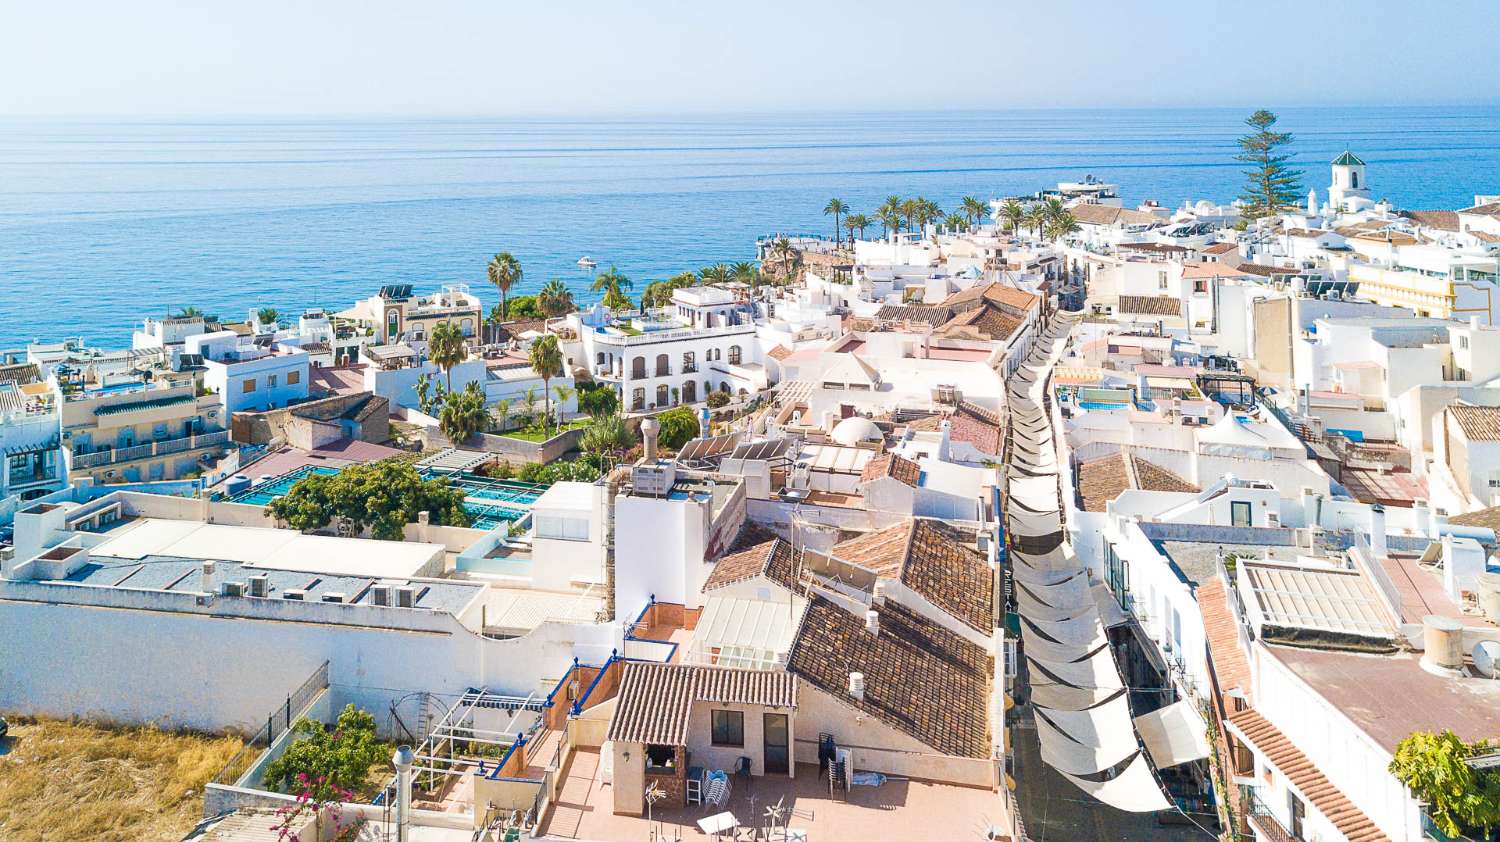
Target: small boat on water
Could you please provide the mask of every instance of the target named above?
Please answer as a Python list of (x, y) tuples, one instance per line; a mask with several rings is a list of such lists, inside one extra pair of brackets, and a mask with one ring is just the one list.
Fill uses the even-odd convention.
[(591, 270), (597, 267), (597, 262), (587, 256), (583, 256), (577, 261), (577, 265), (581, 268)]

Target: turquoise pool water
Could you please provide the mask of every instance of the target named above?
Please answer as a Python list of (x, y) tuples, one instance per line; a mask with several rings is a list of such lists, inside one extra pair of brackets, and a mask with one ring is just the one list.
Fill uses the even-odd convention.
[[(492, 530), (522, 519), (545, 490), (546, 486), (510, 480), (497, 480), (474, 475), (451, 475), (438, 472), (423, 472), (423, 479), (446, 477), (454, 486), (463, 490), (466, 500), (464, 507), (470, 518), (472, 528)], [(289, 492), (296, 482), (310, 475), (336, 475), (340, 469), (318, 466), (303, 466), (266, 482), (231, 498), (230, 502), (264, 506), (272, 500)]]

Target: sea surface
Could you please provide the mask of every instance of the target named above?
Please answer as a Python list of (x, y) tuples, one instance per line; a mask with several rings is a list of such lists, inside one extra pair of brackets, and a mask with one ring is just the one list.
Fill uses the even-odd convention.
[[(554, 277), (565, 279), (586, 302), (589, 274), (575, 265), (580, 255), (617, 266), (637, 284), (715, 262), (752, 259), (758, 235), (832, 231), (822, 207), (834, 195), (867, 214), (889, 194), (922, 195), (952, 209), (961, 196), (1017, 195), (1090, 174), (1120, 184), (1125, 201), (1231, 200), (1240, 192), (1242, 166), (1233, 160), (1246, 109), (1194, 109), (556, 119), (239, 119), (25, 120), (0, 117), (0, 349), (76, 335), (101, 345), (125, 345), (139, 320), (190, 305), (229, 319), (266, 305), (292, 316), (309, 306), (343, 308), (390, 282), (413, 283), (422, 291), (447, 282), (469, 282), (489, 304), (497, 299), (483, 272), (490, 255), (508, 249), (524, 263), (523, 294)], [(1500, 107), (1282, 110), (1281, 128), (1296, 134), (1293, 155), (1320, 196), (1328, 182), (1327, 162), (1347, 147), (1365, 158), (1374, 194), (1411, 209), (1462, 208), (1478, 193), (1500, 193)]]

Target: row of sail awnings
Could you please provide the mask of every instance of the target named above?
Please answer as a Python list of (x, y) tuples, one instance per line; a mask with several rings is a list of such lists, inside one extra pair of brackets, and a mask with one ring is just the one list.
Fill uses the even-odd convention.
[[(1061, 312), (1008, 382), (1009, 438), (1005, 514), (1014, 588), (1042, 758), (1084, 792), (1125, 812), (1149, 812), (1171, 807), (1151, 767), (1186, 762), (1198, 747), (1177, 736), (1182, 714), (1176, 710), (1170, 717), (1145, 714), (1141, 735), (1150, 732), (1159, 746), (1143, 743), (1129, 707), (1129, 695), (1109, 645), (1101, 603), (1114, 604), (1106, 593), (1103, 600), (1065, 538), (1060, 508), (1060, 475), (1055, 435), (1045, 407), (1046, 374), (1061, 355), (1077, 316)], [(1122, 611), (1107, 615), (1110, 627), (1124, 621)], [(1204, 729), (1200, 720), (1197, 727), (1200, 743)]]

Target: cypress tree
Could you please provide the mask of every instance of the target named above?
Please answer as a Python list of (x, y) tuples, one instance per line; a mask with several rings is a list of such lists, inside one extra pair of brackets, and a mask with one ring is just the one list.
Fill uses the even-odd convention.
[(1244, 205), (1242, 212), (1246, 218), (1255, 219), (1275, 214), (1285, 209), (1297, 207), (1302, 197), (1300, 181), (1301, 172), (1286, 166), (1290, 156), (1282, 151), (1293, 141), (1292, 134), (1273, 130), (1278, 118), (1274, 113), (1263, 109), (1255, 112), (1245, 122), (1253, 131), (1238, 139), (1242, 152), (1235, 158), (1252, 166), (1244, 172), (1247, 178), (1245, 192), (1241, 198)]

